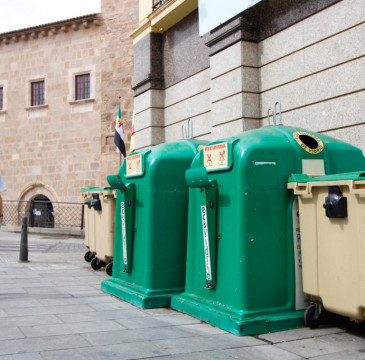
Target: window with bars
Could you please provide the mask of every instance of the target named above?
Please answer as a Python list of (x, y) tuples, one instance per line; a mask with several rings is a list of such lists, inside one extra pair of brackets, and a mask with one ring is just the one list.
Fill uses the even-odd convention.
[(0, 86), (0, 110), (3, 110), (3, 103), (4, 103), (3, 99), (4, 93), (3, 88), (4, 87)]
[(43, 79), (42, 81), (38, 81), (34, 82), (31, 83), (31, 106), (35, 106), (44, 105), (45, 103), (45, 83)]
[(77, 75), (75, 78), (75, 100), (79, 100), (88, 99), (90, 98), (90, 75), (89, 73), (87, 74)]

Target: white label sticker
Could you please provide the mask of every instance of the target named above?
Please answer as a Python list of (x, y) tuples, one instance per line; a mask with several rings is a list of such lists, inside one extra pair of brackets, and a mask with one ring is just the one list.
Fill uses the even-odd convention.
[(210, 253), (209, 245), (208, 224), (206, 208), (206, 206), (201, 206), (202, 222), (203, 237), (204, 245), (205, 266), (206, 268), (206, 280), (210, 281), (212, 279), (211, 274)]
[(126, 234), (125, 215), (125, 203), (123, 202), (121, 202), (121, 213), (122, 231), (122, 237), (123, 255), (123, 262), (126, 266), (128, 264), (127, 259), (127, 249), (126, 238)]
[(268, 165), (276, 165), (276, 162), (255, 162), (255, 164), (254, 162), (255, 166)]
[(324, 160), (322, 159), (302, 159), (302, 173), (305, 174), (313, 176), (318, 176), (325, 175), (325, 171)]

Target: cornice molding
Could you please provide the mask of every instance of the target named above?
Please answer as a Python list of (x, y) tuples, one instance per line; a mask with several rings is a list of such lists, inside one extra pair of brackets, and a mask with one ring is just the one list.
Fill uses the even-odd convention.
[(0, 45), (6, 45), (16, 43), (20, 41), (25, 41), (44, 37), (57, 35), (59, 33), (65, 33), (71, 30), (76, 31), (90, 28), (94, 26), (100, 26), (102, 21), (101, 18), (101, 14), (93, 14), (84, 16), (51, 23), (28, 28), (22, 29), (0, 34)]

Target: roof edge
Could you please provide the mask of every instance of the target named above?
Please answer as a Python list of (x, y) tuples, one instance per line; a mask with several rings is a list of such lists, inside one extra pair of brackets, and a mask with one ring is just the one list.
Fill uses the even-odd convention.
[(25, 32), (30, 32), (34, 30), (51, 27), (66, 25), (72, 23), (79, 22), (83, 20), (87, 20), (93, 18), (97, 18), (102, 13), (95, 13), (91, 14), (85, 15), (78, 17), (72, 18), (58, 21), (50, 23), (42, 24), (26, 28), (18, 29), (3, 33), (0, 33), (0, 37), (14, 36), (15, 35)]

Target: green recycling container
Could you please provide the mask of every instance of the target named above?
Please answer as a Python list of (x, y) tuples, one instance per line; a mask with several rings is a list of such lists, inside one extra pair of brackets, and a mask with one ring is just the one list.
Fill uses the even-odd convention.
[(287, 188), (287, 181), (292, 173), (303, 173), (313, 176), (353, 171), (364, 169), (365, 161), (361, 150), (327, 136), (296, 128), (280, 126), (269, 126), (207, 144), (193, 160), (191, 168), (185, 173), (189, 188), (189, 212), (185, 292), (172, 296), (171, 307), (235, 334), (246, 335), (278, 331), (302, 326), (304, 310), (307, 306), (302, 287), (300, 230), (299, 225), (298, 201), (292, 191)]
[(171, 295), (184, 291), (185, 277), (188, 206), (188, 187), (184, 175), (201, 146), (207, 142), (188, 140), (182, 140), (177, 142), (158, 145), (148, 149), (132, 153), (123, 162), (118, 175), (108, 176), (108, 183), (117, 190), (113, 269), (111, 278), (102, 282), (101, 289), (141, 308), (169, 307)]

